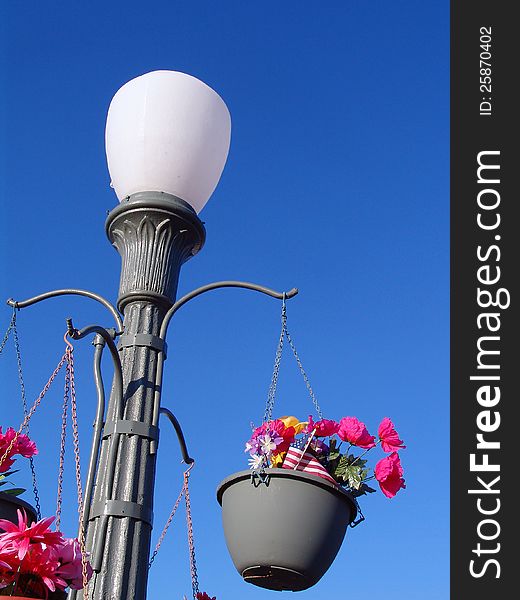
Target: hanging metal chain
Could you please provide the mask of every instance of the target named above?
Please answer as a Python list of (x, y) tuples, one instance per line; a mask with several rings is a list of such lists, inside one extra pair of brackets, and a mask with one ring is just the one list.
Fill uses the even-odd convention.
[[(18, 333), (16, 325), (16, 308), (13, 308), (13, 315), (11, 320), (17, 363), (18, 376), (21, 393), (21, 397), (23, 409), (24, 417), (28, 415), (28, 408), (26, 398), (26, 393), (23, 375), (22, 363), (20, 346)], [(41, 519), (41, 510), (37, 482), (35, 465), (33, 456), (29, 456), (29, 460), (34, 498), (35, 498), (35, 505), (38, 522)], [(30, 437), (30, 429), (28, 423), (25, 428), (25, 433)]]
[(163, 529), (149, 562), (148, 568), (150, 569), (152, 565), (164, 539), (170, 525), (183, 497), (185, 493), (186, 485), (185, 480), (180, 492), (177, 498), (171, 511), (167, 521)]
[(275, 397), (279, 374), (280, 367), (283, 351), (284, 339), (286, 331), (286, 322), (287, 318), (286, 314), (285, 293), (283, 295), (281, 319), (282, 325), (279, 339), (276, 352), (272, 378), (268, 392), (268, 396), (263, 419), (264, 424), (272, 419), (272, 414), (274, 407)]
[(13, 314), (9, 325), (5, 333), (2, 341), (0, 344), (0, 354), (1, 354), (7, 342), (14, 323), (16, 318), (15, 315), (15, 310), (17, 309), (13, 309)]
[(60, 360), (60, 361), (42, 390), (30, 409), (12, 440), (5, 450), (3, 455), (0, 458), (0, 467), (10, 454), (19, 437), (23, 430), (25, 430), (31, 418), (41, 402), (43, 398), (61, 369), (67, 360), (67, 356), (65, 353)]
[(195, 549), (193, 531), (193, 526), (191, 512), (191, 506), (188, 481), (190, 473), (190, 468), (184, 474), (184, 493), (186, 508), (186, 516), (188, 536), (188, 541), (190, 557), (190, 569), (192, 584), (192, 593), (194, 600), (195, 600), (199, 590), (195, 553)]
[(279, 376), (279, 373), (283, 350), (284, 340), (286, 338), (291, 348), (317, 413), (320, 419), (323, 419), (322, 412), (309, 381), (307, 374), (306, 374), (287, 327), (286, 300), (284, 292), (283, 296), (281, 318), (282, 326), (279, 340), (276, 352), (272, 378), (268, 393), (268, 397), (265, 411), (263, 419), (264, 423), (271, 420), (274, 407), (276, 390)]
[(71, 343), (67, 340), (67, 333), (64, 337), (67, 347), (65, 355), (67, 361), (66, 372), (66, 377), (68, 380), (70, 391), (71, 417), (72, 422), (74, 453), (78, 503), (79, 528), (78, 535), (82, 561), (83, 596), (84, 600), (88, 600), (88, 582), (87, 561), (85, 532), (83, 524), (83, 513), (84, 509), (80, 465), (79, 432), (78, 428), (77, 409), (74, 376), (73, 347)]
[(60, 445), (59, 463), (58, 482), (57, 497), (56, 512), (55, 527), (57, 531), (60, 531), (61, 523), (62, 494), (63, 486), (64, 463), (66, 446), (66, 435), (68, 411), (68, 407), (70, 392), (69, 377), (65, 377), (64, 394), (62, 414), (62, 421)]
[(324, 419), (321, 410), (311, 386), (295, 347), (293, 342), (288, 331), (287, 326), (285, 329), (285, 334), (292, 350), (305, 383), (317, 413), (320, 419)]

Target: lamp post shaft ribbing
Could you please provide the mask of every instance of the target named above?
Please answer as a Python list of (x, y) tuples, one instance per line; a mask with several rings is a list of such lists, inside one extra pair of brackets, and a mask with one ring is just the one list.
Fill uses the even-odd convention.
[(91, 552), (95, 572), (89, 586), (89, 597), (93, 600), (145, 600), (152, 525), (156, 454), (149, 448), (159, 432), (153, 423), (157, 399), (156, 388), (162, 384), (157, 379), (158, 354), (165, 348), (159, 334), (165, 313), (175, 300), (179, 273), (182, 265), (203, 246), (205, 235), (204, 227), (191, 207), (174, 196), (156, 192), (136, 194), (124, 201), (109, 214), (107, 221), (107, 235), (121, 255), (122, 265), (118, 305), (124, 316), (124, 330), (119, 343), (123, 377), (123, 415), (117, 414), (117, 403), (113, 392), (110, 397), (103, 440), (101, 446), (87, 534), (87, 550)]

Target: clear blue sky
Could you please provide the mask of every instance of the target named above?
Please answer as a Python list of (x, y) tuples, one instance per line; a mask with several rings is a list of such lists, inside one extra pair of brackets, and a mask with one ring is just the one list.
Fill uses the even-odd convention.
[[(0, 298), (22, 299), (53, 288), (76, 287), (94, 290), (116, 302), (120, 259), (105, 237), (103, 220), (117, 200), (110, 187), (104, 152), (104, 130), (107, 108), (115, 91), (130, 78), (155, 69), (181, 70), (202, 79), (221, 94), (232, 114), (232, 149), (220, 183), (201, 216), (207, 227), (207, 246), (181, 271), (180, 294), (213, 280), (245, 279), (280, 289), (300, 288), (300, 294), (288, 304), (289, 327), (326, 417), (358, 416), (374, 432), (382, 417), (391, 416), (408, 447), (402, 454), (407, 488), (391, 501), (379, 493), (361, 500), (366, 522), (349, 532), (334, 565), (317, 586), (298, 595), (303, 599), (362, 596), (393, 599), (442, 600), (448, 598), (449, 526), (449, 278), (449, 2), (306, 2), (96, 1), (3, 2), (0, 9), (0, 154), (1, 259)], [(226, 552), (215, 490), (220, 479), (247, 466), (242, 444), (249, 435), (249, 421), (261, 421), (279, 332), (279, 302), (244, 291), (222, 290), (193, 301), (174, 318), (169, 331), (163, 402), (178, 415), (197, 464), (191, 481), (200, 586), (219, 599), (269, 599), (276, 594), (243, 583)], [(66, 316), (73, 316), (76, 325), (111, 324), (103, 309), (85, 299), (59, 299), (24, 310), (18, 315), (29, 401), (34, 399), (62, 354)], [(41, 450), (37, 462), (44, 513), (54, 513), (62, 384), (60, 380), (35, 416), (31, 431)], [(149, 598), (190, 594), (184, 514), (176, 518), (150, 574)], [(154, 542), (181, 486), (182, 464), (167, 423), (162, 428), (156, 487)], [(76, 343), (77, 381), (84, 463), (86, 467), (95, 399), (89, 341)], [(275, 413), (307, 416), (312, 407), (294, 361), (285, 353)], [(17, 426), (22, 417), (13, 350), (0, 358), (3, 387), (1, 424)], [(72, 464), (68, 464), (65, 532), (74, 535), (76, 520)], [(12, 311), (0, 308), (1, 330), (6, 329)], [(30, 484), (25, 465), (19, 481)]]

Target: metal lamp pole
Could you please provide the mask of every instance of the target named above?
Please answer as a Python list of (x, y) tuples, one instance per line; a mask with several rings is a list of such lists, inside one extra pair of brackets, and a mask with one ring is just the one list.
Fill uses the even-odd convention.
[[(175, 301), (181, 265), (202, 247), (205, 237), (204, 227), (193, 209), (185, 202), (169, 194), (150, 192), (137, 194), (122, 203), (109, 214), (106, 224), (108, 237), (121, 255), (122, 267), (118, 301), (118, 308), (124, 316), (124, 332), (119, 341), (123, 380), (123, 414), (119, 416), (116, 394), (112, 393), (109, 401), (92, 502), (86, 547), (92, 550), (95, 571), (88, 589), (93, 599), (137, 600), (146, 597), (146, 592), (153, 513), (153, 495), (156, 459), (152, 444), (158, 440), (155, 403), (160, 400), (160, 388), (156, 390), (158, 355), (165, 350), (165, 341), (159, 335), (164, 317)], [(110, 469), (110, 446), (118, 444), (115, 469)]]

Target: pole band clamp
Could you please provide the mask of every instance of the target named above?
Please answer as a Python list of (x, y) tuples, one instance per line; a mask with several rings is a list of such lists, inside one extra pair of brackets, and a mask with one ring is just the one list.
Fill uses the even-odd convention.
[(153, 510), (148, 506), (144, 506), (134, 502), (118, 500), (107, 500), (104, 502), (97, 502), (92, 504), (89, 520), (92, 520), (103, 515), (117, 517), (127, 517), (142, 521), (152, 526), (153, 524)]
[(103, 433), (103, 439), (111, 435), (116, 434), (136, 435), (156, 441), (159, 439), (159, 428), (156, 426), (147, 424), (139, 421), (125, 420), (120, 420), (116, 421), (110, 421), (106, 422)]
[(166, 359), (167, 343), (161, 338), (151, 334), (144, 334), (140, 333), (138, 334), (124, 334), (120, 336), (118, 346), (119, 349), (136, 346), (146, 347), (154, 349), (159, 352), (163, 352)]

